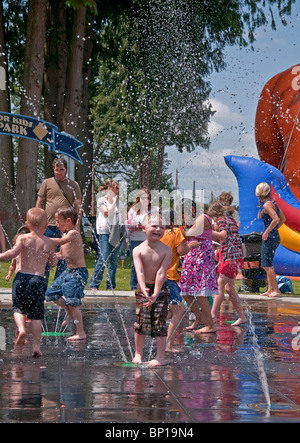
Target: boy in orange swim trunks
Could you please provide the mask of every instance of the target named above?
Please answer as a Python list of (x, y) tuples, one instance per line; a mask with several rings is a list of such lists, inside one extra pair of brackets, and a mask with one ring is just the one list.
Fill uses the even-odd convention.
[(142, 364), (143, 347), (146, 334), (156, 338), (157, 352), (156, 358), (146, 363), (150, 366), (154, 367), (165, 365), (165, 355), (167, 332), (166, 322), (168, 310), (169, 292), (166, 278), (166, 274), (172, 259), (172, 249), (160, 241), (164, 234), (165, 228), (162, 217), (158, 214), (149, 214), (144, 219), (142, 228), (146, 235), (146, 240), (133, 250), (133, 259), (138, 281), (138, 286), (135, 293), (136, 297), (137, 319), (135, 325), (135, 341), (136, 349), (133, 363), (138, 364)]

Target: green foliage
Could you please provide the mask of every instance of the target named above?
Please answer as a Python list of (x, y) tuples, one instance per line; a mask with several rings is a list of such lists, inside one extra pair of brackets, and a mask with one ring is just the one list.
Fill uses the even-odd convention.
[(199, 0), (174, 1), (166, 0), (151, 0), (135, 3), (133, 7), (118, 16), (118, 21), (110, 20), (106, 22), (100, 35), (101, 43), (99, 54), (99, 72), (97, 80), (97, 86), (92, 104), (92, 115), (96, 144), (95, 157), (103, 170), (103, 165), (114, 164), (114, 170), (133, 175), (144, 156), (150, 155), (154, 161), (158, 156), (160, 144), (175, 145), (180, 152), (193, 150), (197, 146), (209, 149), (208, 124), (213, 113), (209, 103), (210, 87), (209, 76), (213, 69), (219, 71), (225, 68), (224, 49), (227, 45), (237, 44), (242, 47), (254, 42), (254, 29), (267, 24), (267, 12), (271, 18), (271, 27), (275, 26), (272, 7), (277, 6), (282, 13), (290, 13), (292, 1), (273, 0), (260, 2), (252, 0), (233, 0), (229, 1)]
[[(197, 146), (209, 149), (208, 126), (212, 113), (209, 102), (210, 90), (209, 76), (213, 70), (220, 71), (226, 67), (224, 52), (225, 46), (237, 44), (242, 48), (254, 41), (256, 28), (268, 25), (275, 29), (274, 11), (278, 10), (283, 24), (287, 16), (296, 0), (110, 0), (65, 0), (70, 12), (66, 16), (68, 34), (71, 28), (73, 16), (72, 11), (87, 5), (89, 29), (93, 42), (93, 51), (91, 57), (90, 95), (91, 117), (93, 121), (96, 171), (103, 175), (115, 175), (120, 173), (130, 181), (137, 182), (137, 172), (145, 155), (151, 157), (153, 178), (157, 173), (161, 145), (175, 145), (180, 152), (191, 151)], [(3, 0), (5, 37), (7, 45), (11, 99), (15, 109), (19, 106), (18, 100), (22, 83), (27, 15), (29, 0)], [(51, 54), (52, 57), (66, 57), (68, 54)], [(170, 183), (169, 176), (164, 172), (165, 183)], [(164, 166), (167, 160), (164, 155)]]
[(97, 13), (97, 2), (94, 0), (66, 0), (66, 6), (73, 8), (75, 10), (79, 9), (84, 6), (88, 7), (89, 9), (95, 13)]

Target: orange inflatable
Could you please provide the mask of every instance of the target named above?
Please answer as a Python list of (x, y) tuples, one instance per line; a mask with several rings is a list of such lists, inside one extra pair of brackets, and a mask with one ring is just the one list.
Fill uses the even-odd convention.
[(264, 87), (259, 100), (256, 114), (255, 127), (255, 136), (258, 153), (261, 160), (274, 166), (282, 172), (290, 186), (292, 192), (299, 201), (300, 199), (300, 63), (283, 72), (279, 73), (268, 81)]

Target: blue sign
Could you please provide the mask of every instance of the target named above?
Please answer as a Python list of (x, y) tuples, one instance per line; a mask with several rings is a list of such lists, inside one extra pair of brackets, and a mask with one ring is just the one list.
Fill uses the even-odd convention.
[(50, 151), (67, 155), (76, 161), (82, 164), (83, 163), (77, 151), (81, 147), (83, 146), (83, 143), (68, 134), (63, 132), (59, 132), (57, 126), (43, 120), (21, 115), (0, 112), (0, 134), (4, 134), (14, 136), (31, 139), (49, 146)]

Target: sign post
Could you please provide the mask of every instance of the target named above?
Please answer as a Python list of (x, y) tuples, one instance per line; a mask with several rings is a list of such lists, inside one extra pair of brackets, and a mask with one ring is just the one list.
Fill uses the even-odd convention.
[(0, 134), (25, 138), (34, 140), (47, 145), (51, 152), (59, 153), (67, 156), (83, 165), (83, 163), (77, 151), (80, 147), (84, 144), (70, 135), (63, 132), (59, 132), (57, 126), (44, 120), (38, 119), (32, 117), (14, 114), (4, 112), (0, 112)]

